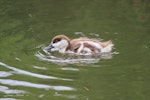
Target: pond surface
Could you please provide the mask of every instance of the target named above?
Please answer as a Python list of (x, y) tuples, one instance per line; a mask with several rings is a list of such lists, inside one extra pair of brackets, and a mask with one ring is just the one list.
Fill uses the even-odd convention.
[[(149, 10), (149, 0), (70, 0), (30, 0), (26, 1), (20, 0), (1, 0), (0, 3), (0, 66), (0, 100), (40, 100), (38, 99), (47, 100), (150, 100), (150, 47), (150, 31), (149, 29), (150, 25), (149, 20), (150, 15)], [(59, 34), (64, 34), (71, 38), (86, 37), (98, 39), (102, 41), (112, 40), (115, 45), (111, 54), (103, 57), (77, 57), (58, 54), (60, 53), (52, 53), (50, 59), (48, 56), (42, 49), (42, 47), (48, 45), (52, 37)]]

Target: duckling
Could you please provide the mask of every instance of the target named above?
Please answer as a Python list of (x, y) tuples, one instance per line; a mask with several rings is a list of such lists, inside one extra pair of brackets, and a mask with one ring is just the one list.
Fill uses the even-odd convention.
[(66, 53), (71, 53), (87, 55), (99, 54), (104, 52), (108, 53), (106, 52), (111, 52), (112, 50), (113, 44), (111, 40), (105, 42), (101, 42), (95, 39), (85, 38), (83, 37), (70, 40), (67, 36), (63, 35), (58, 35), (54, 37), (53, 38), (50, 44), (50, 45), (44, 48), (45, 50), (58, 51), (63, 54)]

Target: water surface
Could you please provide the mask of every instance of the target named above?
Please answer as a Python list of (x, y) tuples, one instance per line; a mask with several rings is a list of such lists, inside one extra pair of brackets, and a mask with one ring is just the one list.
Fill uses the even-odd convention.
[[(113, 0), (109, 1), (103, 0), (83, 0), (85, 1), (77, 0), (36, 0), (25, 1), (15, 0), (17, 1), (9, 0), (0, 0), (0, 7), (0, 56), (0, 100), (36, 100), (40, 99), (47, 100), (51, 99), (54, 100), (149, 100), (150, 98), (149, 83), (150, 85), (149, 72), (150, 49), (149, 18), (150, 17), (149, 10), (149, 0)], [(112, 52), (111, 56), (101, 57), (77, 57), (58, 54), (60, 53), (51, 53), (51, 58), (47, 58), (48, 55), (42, 50), (42, 47), (48, 45), (52, 37), (59, 34), (64, 34), (71, 38), (86, 37), (99, 39), (101, 41), (106, 41), (111, 39), (115, 45)]]

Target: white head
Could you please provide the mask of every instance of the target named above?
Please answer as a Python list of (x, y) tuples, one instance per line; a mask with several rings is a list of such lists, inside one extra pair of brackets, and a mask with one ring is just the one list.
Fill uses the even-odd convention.
[(45, 48), (47, 50), (51, 49), (51, 51), (59, 51), (61, 53), (65, 53), (70, 44), (69, 40), (70, 42), (69, 38), (63, 35), (57, 35), (59, 36), (55, 36), (52, 40), (50, 45)]

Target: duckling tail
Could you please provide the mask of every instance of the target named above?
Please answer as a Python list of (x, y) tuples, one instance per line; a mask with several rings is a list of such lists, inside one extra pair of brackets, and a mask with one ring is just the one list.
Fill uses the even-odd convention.
[(112, 42), (111, 40), (104, 42), (100, 42), (100, 45), (103, 47), (105, 47), (113, 43)]

